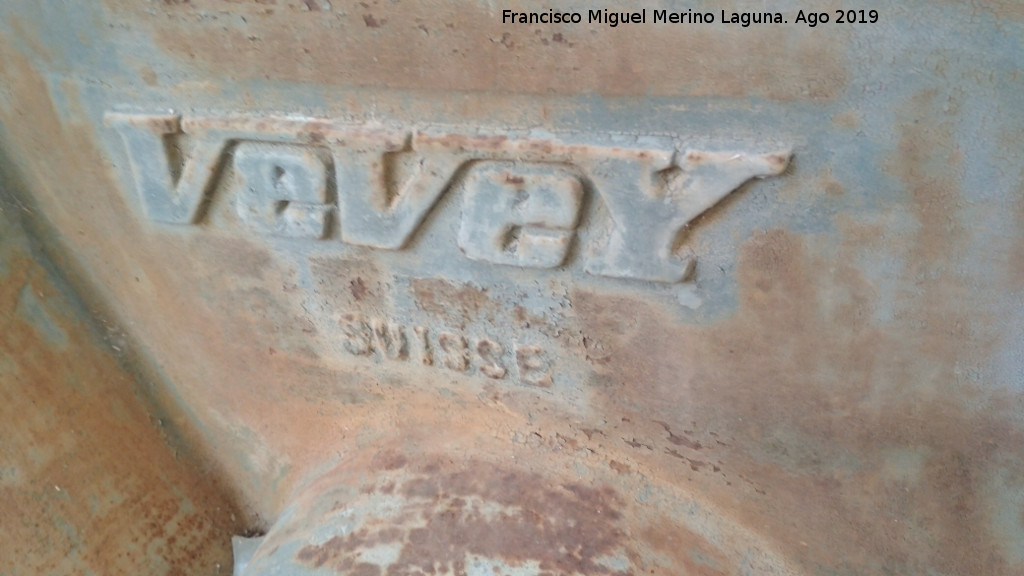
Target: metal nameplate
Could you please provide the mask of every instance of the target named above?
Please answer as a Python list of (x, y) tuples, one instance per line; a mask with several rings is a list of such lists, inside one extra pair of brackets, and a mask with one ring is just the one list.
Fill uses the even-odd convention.
[(694, 220), (749, 179), (777, 175), (786, 168), (791, 152), (751, 153), (745, 150), (709, 151), (678, 148), (673, 138), (660, 136), (459, 133), (436, 128), (412, 131), (318, 120), (231, 117), (211, 118), (165, 114), (107, 113), (106, 120), (123, 137), (135, 185), (150, 220), (178, 224), (198, 224), (203, 218), (203, 205), (218, 189), (218, 174), (229, 161), (240, 176), (236, 201), (237, 216), (259, 233), (401, 251), (443, 194), (456, 190), (463, 196), (457, 244), (465, 258), (523, 268), (557, 268), (567, 260), (587, 194), (597, 195), (606, 207), (609, 232), (582, 252), (589, 254), (583, 268), (591, 275), (666, 283), (682, 282), (694, 267), (693, 257), (678, 254), (678, 237)]

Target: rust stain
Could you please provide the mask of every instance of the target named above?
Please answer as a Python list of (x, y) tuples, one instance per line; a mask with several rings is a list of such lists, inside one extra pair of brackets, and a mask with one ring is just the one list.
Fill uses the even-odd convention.
[(355, 310), (380, 310), (385, 304), (383, 297), (385, 291), (382, 286), (380, 273), (372, 262), (363, 260), (345, 260), (318, 257), (310, 259), (310, 268), (314, 276), (317, 295), (335, 311), (339, 313)]
[[(51, 206), (44, 217), (37, 210), (23, 211), (29, 221), (40, 222), (51, 246), (77, 246), (76, 256), (58, 259), (57, 266), (65, 270), (90, 301), (118, 303), (117, 311), (135, 319), (141, 326), (158, 311), (168, 321), (148, 325), (143, 340), (174, 342), (190, 361), (159, 363), (169, 382), (227, 382), (258, 367), (268, 374), (265, 347), (234, 348), (225, 338), (227, 325), (210, 319), (217, 317), (215, 304), (181, 297), (205, 282), (207, 287), (223, 280), (220, 269), (206, 269), (203, 259), (197, 261), (181, 248), (179, 238), (148, 239), (133, 215), (133, 210), (117, 194), (102, 202), (87, 194), (75, 195), (66, 206)], [(119, 188), (109, 169), (74, 91), (67, 92), (69, 109), (78, 121), (62, 121), (52, 102), (46, 82), (39, 76), (34, 65), (5, 47), (0, 52), (0, 71), (9, 80), (10, 94), (0, 106), (4, 118), (35, 118), (34, 122), (4, 122), (1, 147), (11, 165), (17, 167), (18, 180), (6, 178), (8, 186), (20, 182), (32, 192), (47, 190), (58, 181), (78, 183), (82, 190), (114, 190)], [(244, 502), (236, 512), (239, 522), (247, 525), (269, 515), (263, 505), (275, 502), (272, 493), (253, 498), (252, 468), (237, 461), (220, 461), (210, 464), (213, 474), (228, 473)], [(192, 407), (233, 406), (238, 402), (229, 395), (196, 396), (186, 383), (175, 390), (154, 390), (165, 408), (185, 404)], [(88, 262), (105, 262), (119, 279), (102, 286), (91, 286), (82, 279), (91, 275), (78, 266)], [(236, 450), (251, 451), (252, 446), (244, 435), (225, 434), (202, 451), (223, 454)], [(196, 426), (201, 432), (187, 434), (195, 440), (208, 431), (212, 420), (180, 415), (184, 430)], [(221, 368), (202, 367), (195, 360), (208, 353), (224, 360)], [(181, 369), (202, 371), (197, 380), (179, 375)], [(139, 261), (160, 262), (139, 274)], [(45, 204), (49, 199), (43, 192), (33, 199)], [(83, 241), (87, 238), (105, 238), (105, 242)], [(237, 304), (224, 302), (224, 306), (238, 310)], [(133, 254), (148, 254), (140, 259), (129, 256)], [(271, 392), (265, 396), (272, 399), (278, 394)], [(204, 384), (208, 392), (217, 389)], [(52, 146), (59, 141), (66, 146)]]
[(215, 237), (204, 237), (191, 243), (189, 251), (192, 256), (205, 262), (207, 267), (220, 269), (228, 275), (258, 280), (263, 280), (265, 271), (272, 265), (272, 258), (268, 250), (264, 247), (242, 239)]
[(609, 467), (615, 471), (620, 474), (629, 474), (632, 470), (630, 466), (626, 464), (620, 462), (616, 460), (609, 460)]
[[(373, 6), (374, 12), (351, 15), (309, 11), (303, 2), (272, 13), (256, 4), (227, 4), (213, 0), (195, 0), (185, 5), (159, 6), (153, 15), (131, 2), (107, 0), (108, 16), (147, 26), (163, 49), (210, 77), (228, 77), (235, 81), (269, 78), (289, 82), (426, 90), (479, 91), (537, 94), (578, 94), (723, 97), (757, 97), (780, 101), (833, 99), (842, 93), (848, 80), (844, 56), (848, 33), (843, 28), (825, 36), (808, 29), (785, 27), (748, 28), (688, 27), (685, 34), (673, 26), (620, 27), (615, 29), (596, 26), (583, 32), (568, 28), (557, 30), (552, 40), (526, 27), (502, 26), (500, 12), (485, 5), (432, 5), (383, 3)], [(207, 12), (230, 13), (245, 17), (245, 25), (225, 25), (223, 19), (212, 21), (195, 16)], [(377, 34), (386, 21), (390, 34)], [(249, 36), (260, 38), (259, 44), (248, 41)]]
[(688, 463), (692, 471), (698, 472), (709, 463), (699, 460), (698, 460), (685, 456), (675, 449), (668, 448), (665, 449), (665, 453), (673, 457), (684, 461)]
[(682, 574), (697, 576), (725, 576), (736, 573), (727, 569), (732, 563), (704, 537), (697, 533), (670, 522), (663, 518), (644, 529), (641, 537), (652, 549), (674, 560), (673, 565), (682, 569)]
[(699, 442), (691, 440), (684, 435), (683, 436), (679, 436), (673, 433), (669, 425), (666, 422), (654, 421), (663, 427), (668, 435), (668, 439), (672, 444), (686, 447), (692, 450), (699, 450), (703, 447)]
[(360, 301), (369, 293), (363, 278), (358, 276), (349, 282), (350, 289), (352, 296), (356, 301)]
[(918, 234), (916, 254), (920, 265), (926, 266), (949, 257), (951, 251), (963, 237), (963, 229), (956, 220), (962, 162), (962, 156), (951, 134), (959, 105), (955, 97), (930, 89), (916, 94), (905, 105), (901, 115), (899, 152), (892, 160), (888, 169), (902, 180), (916, 210), (921, 227)]
[(532, 326), (536, 326), (538, 327), (548, 325), (551, 323), (550, 319), (540, 315), (532, 313), (524, 307), (520, 305), (514, 305), (512, 311), (512, 317), (515, 321), (520, 323), (523, 327), (528, 328)]
[[(0, 257), (7, 274), (0, 286), (0, 418), (0, 513), (6, 534), (0, 543), (4, 569), (20, 573), (138, 573), (164, 563), (178, 573), (209, 571), (216, 564), (231, 566), (230, 535), (240, 529), (240, 513), (190, 455), (173, 453), (160, 429), (164, 422), (148, 414), (149, 407), (136, 396), (139, 384), (119, 367), (114, 358), (95, 341), (87, 325), (72, 312), (77, 304), (68, 301), (34, 255), (24, 248), (22, 232), (4, 216)], [(14, 312), (25, 297), (33, 299), (31, 314)], [(46, 332), (59, 329), (65, 345), (49, 343)]]
[[(709, 541), (681, 518), (662, 516), (666, 513), (636, 500), (626, 492), (634, 467), (614, 460), (608, 465), (615, 474), (583, 481), (569, 459), (550, 458), (546, 465), (526, 467), (470, 457), (466, 459), (435, 455), (424, 441), (437, 448), (436, 435), (428, 430), (414, 440), (408, 437), (401, 441), (407, 450), (362, 451), (349, 457), (347, 463), (304, 488), (286, 523), (269, 532), (266, 544), (271, 550), (296, 549), (293, 560), (309, 568), (341, 573), (378, 570), (380, 575), (421, 574), (466, 574), (471, 562), (490, 562), (497, 567), (525, 567), (542, 576), (597, 574), (611, 575), (670, 574), (689, 573), (710, 576), (738, 573), (750, 559), (736, 549), (730, 535), (727, 542)], [(328, 540), (310, 541), (312, 526), (333, 530), (341, 509), (345, 509), (346, 527)], [(401, 455), (408, 459), (400, 469), (385, 471), (378, 464)], [(388, 561), (364, 566), (370, 551), (388, 550)], [(376, 504), (383, 494), (390, 504), (385, 514)], [(377, 471), (372, 480), (364, 476), (368, 467)]]
[[(954, 376), (958, 363), (988, 356), (991, 339), (963, 336), (984, 333), (983, 306), (971, 306), (973, 316), (955, 315), (962, 294), (955, 277), (927, 286), (928, 295), (913, 301), (884, 328), (872, 320), (877, 294), (844, 259), (820, 254), (797, 235), (778, 229), (755, 235), (742, 246), (739, 270), (740, 306), (733, 318), (710, 328), (683, 328), (666, 319), (670, 314), (639, 300), (625, 306), (621, 298), (577, 291), (571, 299), (587, 334), (600, 339), (616, 362), (593, 365), (611, 381), (602, 391), (600, 413), (629, 415), (635, 431), (645, 419), (670, 435), (657, 442), (649, 428), (644, 438), (627, 436), (623, 439), (645, 465), (668, 471), (673, 468), (653, 458), (661, 453), (698, 475), (693, 477), (715, 501), (730, 502), (740, 490), (752, 500), (730, 508), (747, 524), (761, 526), (785, 554), (807, 567), (846, 567), (856, 573), (871, 573), (879, 563), (892, 571), (1013, 574), (990, 523), (994, 496), (984, 489), (986, 477), (1000, 467), (1024, 473), (1024, 461), (1009, 454), (1024, 454), (1024, 435), (1015, 423), (1016, 396), (1005, 387), (968, 385)], [(933, 252), (932, 241), (955, 253), (959, 239), (924, 230), (906, 248), (908, 259)], [(674, 430), (685, 427), (715, 441), (703, 442), (699, 461), (673, 445)], [(889, 471), (894, 454), (913, 454), (913, 481), (895, 480)], [(604, 335), (620, 322), (625, 310), (642, 329), (623, 339)], [(928, 215), (953, 211), (953, 207), (927, 208)], [(731, 431), (728, 437), (709, 436), (715, 429)], [(917, 161), (919, 153), (909, 148), (907, 161)]]
[(470, 135), (454, 133), (440, 135), (428, 134), (419, 134), (416, 138), (416, 144), (423, 147), (439, 146), (443, 148), (449, 148), (457, 151), (484, 150), (501, 150), (510, 144), (508, 136), (503, 134), (489, 135)]
[(408, 462), (405, 456), (398, 452), (394, 451), (386, 451), (377, 455), (372, 464), (374, 470), (386, 470), (388, 471), (403, 468)]
[[(658, 453), (677, 461), (715, 501), (726, 503), (745, 493), (749, 503), (730, 507), (745, 524), (762, 526), (784, 553), (811, 571), (920, 573), (924, 572), (1014, 574), (1018, 569), (993, 526), (993, 514), (1001, 505), (985, 483), (997, 469), (1024, 478), (1024, 438), (1014, 412), (1020, 401), (1009, 382), (969, 382), (957, 374), (991, 356), (1000, 336), (983, 288), (959, 271), (968, 238), (961, 220), (961, 153), (954, 135), (957, 97), (925, 90), (900, 107), (898, 141), (886, 168), (903, 183), (916, 224), (910, 234), (892, 219), (860, 224), (842, 220), (841, 245), (831, 250), (780, 228), (756, 234), (742, 245), (738, 270), (739, 306), (733, 317), (712, 327), (684, 327), (669, 321), (671, 313), (643, 300), (575, 291), (571, 302), (583, 325), (584, 341), (599, 342), (608, 361), (591, 363), (602, 379), (600, 414), (625, 414), (638, 424), (647, 419), (664, 430), (660, 441), (648, 426), (642, 439), (636, 426), (622, 438), (642, 464), (669, 472), (673, 467), (654, 459)], [(850, 262), (864, 252), (890, 251), (907, 292), (899, 295), (888, 320), (877, 320), (881, 294)], [(701, 459), (678, 448), (682, 428), (700, 433)]]
[(440, 318), (459, 319), (464, 323), (492, 313), (499, 305), (487, 295), (486, 290), (467, 284), (458, 285), (443, 279), (431, 278), (417, 278), (410, 281), (415, 301), (418, 307), (425, 312), (432, 314)]
[[(273, 518), (294, 479), (324, 457), (325, 447), (431, 435), (431, 441), (460, 455), (465, 444), (508, 451), (507, 443), (482, 444), (480, 437), (512, 431), (540, 439), (521, 458), (521, 466), (569, 465), (549, 456), (556, 450), (589, 452), (620, 483), (639, 475), (671, 485), (689, 482), (724, 513), (759, 531), (810, 573), (943, 573), (1009, 575), (1019, 572), (993, 533), (991, 518), (1000, 505), (986, 487), (991, 470), (1007, 470), (1009, 478), (1024, 478), (1018, 396), (1008, 391), (1010, 383), (962, 381), (959, 369), (987, 360), (998, 334), (973, 293), (979, 286), (955, 271), (966, 256), (955, 110), (946, 113), (947, 94), (922, 91), (898, 110), (899, 137), (887, 169), (906, 193), (917, 225), (912, 235), (881, 225), (845, 225), (835, 250), (784, 229), (760, 232), (743, 242), (736, 271), (738, 306), (733, 316), (707, 328), (678, 322), (675, 309), (644, 298), (574, 290), (564, 332), (576, 331), (591, 360), (587, 412), (570, 418), (516, 389), (484, 399), (459, 389), (465, 382), (402, 371), (312, 369), (299, 347), (308, 339), (288, 272), (242, 243), (181, 251), (180, 236), (152, 234), (118, 196), (61, 195), (71, 181), (84, 190), (117, 190), (90, 127), (61, 122), (33, 65), (5, 49), (0, 64), (11, 85), (4, 106), (3, 150), (14, 151), (65, 242), (108, 283), (105, 293), (138, 322), (142, 341), (165, 344), (159, 359), (235, 481), (266, 517)], [(199, 73), (238, 80), (269, 74), (276, 80), (424, 89), (507, 90), (511, 92), (754, 96), (780, 100), (834, 98), (844, 87), (844, 37), (796, 34), (782, 38), (763, 31), (645, 40), (626, 29), (588, 39), (565, 33), (569, 49), (545, 47), (563, 59), (537, 55), (536, 41), (516, 34), (494, 47), (536, 64), (535, 74), (499, 66), (491, 48), (467, 55), (465, 48), (496, 32), (477, 7), (456, 25), (441, 16), (412, 25), (394, 8), (386, 40), (355, 18), (300, 36), (310, 20), (334, 16), (286, 10), (272, 16), (235, 5), (266, 38), (268, 61), (238, 48), (238, 28), (217, 35), (186, 6), (172, 6), (152, 18), (123, 3), (109, 3), (154, 29), (167, 51), (196, 60)], [(693, 574), (736, 573), (700, 536), (666, 536), (670, 528), (628, 531), (595, 518), (590, 499), (605, 497), (624, 519), (627, 497), (608, 492), (580, 493), (527, 472), (481, 463), (478, 470), (418, 469), (420, 482), (382, 482), (379, 489), (417, 502), (416, 516), (446, 534), (436, 547), (419, 534), (404, 545), (423, 557), (456, 562), (444, 545), (496, 552), (515, 561), (528, 556), (456, 525), (469, 520), (482, 536), (507, 528), (519, 539), (535, 528), (561, 537), (564, 525), (538, 515), (550, 505), (580, 508), (605, 547), (643, 539)], [(32, 364), (28, 389), (60, 403), (60, 425), (42, 420), (40, 445), (92, 449), (73, 433), (77, 421), (104, 443), (118, 442), (135, 424), (113, 428), (95, 415), (131, 407), (130, 386), (85, 353), (80, 375), (94, 369), (104, 401), (54, 387), (54, 371), (68, 361), (51, 350), (37, 357), (25, 348), (38, 334), (16, 326), (7, 342), (19, 363)], [(389, 278), (370, 261), (312, 258), (315, 293), (330, 312), (385, 310)], [(136, 497), (128, 506), (163, 526), (173, 517), (159, 478), (137, 479), (102, 455), (95, 464), (73, 462), (73, 491), (91, 490), (105, 468)], [(427, 313), (482, 318), (496, 305), (482, 289), (430, 279), (412, 287), (415, 299)], [(859, 255), (884, 246), (892, 250), (902, 290), (885, 321), (881, 291), (853, 265)], [(500, 521), (472, 516), (468, 498), (496, 498), (482, 482), (513, 492), (530, 506)], [(358, 542), (341, 539), (324, 549), (309, 548), (306, 561), (372, 573), (349, 549)], [(124, 570), (104, 551), (95, 551), (95, 564), (106, 571), (133, 571), (143, 562), (130, 549)], [(409, 471), (407, 456), (381, 451), (378, 463), (384, 472)], [(72, 520), (93, 523), (117, 543), (113, 515), (94, 520), (75, 510)], [(660, 48), (642, 54), (647, 45), (696, 56), (666, 70)], [(22, 557), (27, 536), (16, 533), (0, 557)], [(165, 556), (200, 546), (171, 533)], [(395, 541), (396, 533), (369, 527), (358, 539)], [(138, 446), (125, 452), (136, 460), (172, 465)], [(224, 519), (213, 518), (191, 525), (196, 534), (212, 534)], [(17, 401), (10, 410), (18, 426), (33, 412)], [(143, 542), (161, 536), (148, 524), (137, 531)], [(773, 67), (778, 53), (793, 57), (793, 68)], [(139, 285), (133, 280), (140, 261), (152, 262)], [(859, 120), (840, 114), (835, 124), (852, 129)], [(620, 54), (612, 67), (597, 66), (613, 50)], [(533, 322), (524, 308), (513, 312), (518, 322)], [(450, 139), (437, 143), (457, 148), (471, 143)], [(294, 63), (307, 41), (310, 59)], [(0, 485), (18, 478), (0, 469)], [(550, 570), (574, 568), (551, 559)], [(820, 178), (826, 193), (843, 192)]]
[[(360, 528), (347, 535), (334, 537), (322, 545), (308, 545), (299, 550), (295, 559), (313, 568), (326, 568), (346, 574), (362, 572), (389, 575), (442, 572), (465, 574), (467, 554), (499, 560), (513, 566), (532, 561), (539, 563), (539, 576), (570, 574), (621, 575), (626, 574), (595, 562), (599, 557), (615, 554), (629, 542), (620, 526), (622, 498), (608, 487), (592, 487), (574, 483), (553, 485), (545, 478), (536, 474), (499, 467), (487, 462), (468, 462), (465, 470), (451, 471), (448, 462), (439, 468), (419, 467), (418, 473), (402, 481), (395, 491), (407, 500), (403, 510), (406, 522)], [(383, 569), (375, 565), (361, 565), (358, 559), (362, 550), (395, 543), (401, 548), (396, 561)], [(496, 508), (499, 512), (486, 512), (488, 506)]]

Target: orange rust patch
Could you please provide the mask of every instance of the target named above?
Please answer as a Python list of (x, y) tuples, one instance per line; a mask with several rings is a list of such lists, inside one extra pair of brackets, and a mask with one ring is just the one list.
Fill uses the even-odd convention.
[[(601, 342), (612, 361), (593, 365), (607, 384), (599, 388), (598, 413), (628, 415), (621, 427), (633, 458), (658, 470), (692, 473), (702, 492), (729, 509), (747, 525), (757, 526), (800, 565), (872, 573), (880, 564), (892, 571), (1014, 574), (992, 530), (992, 497), (983, 486), (994, 469), (1023, 470), (1024, 440), (1013, 410), (1020, 404), (1008, 390), (993, 386), (981, 388), (956, 378), (957, 365), (989, 356), (992, 337), (965, 338), (965, 334), (986, 334), (984, 316), (953, 315), (962, 293), (954, 279), (926, 286), (927, 296), (906, 303), (897, 318), (883, 327), (872, 319), (878, 296), (845, 258), (835, 258), (783, 229), (751, 237), (742, 247), (739, 270), (740, 304), (732, 318), (710, 328), (675, 325), (670, 313), (639, 301), (578, 291), (571, 297), (585, 336)], [(644, 328), (618, 337), (608, 334), (625, 318)], [(911, 461), (912, 475), (886, 472), (894, 458)], [(700, 451), (682, 441), (685, 429), (700, 434)], [(957, 250), (955, 236), (940, 240), (950, 252)], [(644, 423), (660, 420), (661, 436)], [(919, 251), (920, 243), (910, 242), (907, 252)], [(875, 235), (865, 245), (879, 242)]]
[(406, 525), (396, 522), (381, 526), (365, 526), (343, 536), (336, 536), (322, 545), (307, 545), (297, 553), (296, 560), (315, 568), (328, 568), (342, 573), (369, 571), (376, 566), (360, 566), (360, 551), (383, 545), (396, 544), (401, 548), (397, 560), (380, 573), (387, 575), (430, 573), (438, 569), (456, 574), (465, 574), (467, 554), (498, 560), (514, 566), (532, 561), (538, 563), (541, 576), (568, 574), (620, 575), (624, 573), (595, 562), (599, 557), (617, 554), (627, 543), (620, 525), (622, 500), (611, 488), (589, 487), (574, 483), (551, 485), (547, 479), (536, 474), (502, 468), (486, 462), (467, 462), (465, 470), (453, 472), (428, 466), (419, 467), (417, 474), (401, 482), (396, 491), (407, 499), (402, 516)]
[[(72, 120), (63, 119), (56, 111), (47, 86), (34, 65), (0, 40), (0, 69), (10, 91), (0, 106), (4, 120), (0, 146), (12, 170), (5, 175), (5, 185), (32, 192), (37, 206), (20, 211), (33, 226), (46, 233), (47, 243), (63, 249), (73, 246), (57, 264), (93, 302), (115, 302), (117, 307), (107, 311), (113, 319), (131, 318), (138, 336), (146, 347), (160, 341), (181, 354), (181, 361), (158, 359), (159, 379), (176, 384), (177, 388), (150, 390), (169, 409), (182, 403), (202, 413), (210, 406), (229, 407), (239, 402), (237, 394), (218, 395), (218, 384), (241, 378), (253, 383), (249, 390), (256, 395), (268, 391), (252, 379), (253, 369), (265, 367), (266, 348), (233, 346), (243, 338), (227, 329), (246, 324), (225, 325), (220, 310), (239, 310), (236, 302), (219, 303), (195, 297), (196, 285), (224, 282), (220, 270), (203, 268), (209, 260), (197, 260), (181, 249), (180, 234), (149, 236), (128, 204), (115, 192), (101, 198), (96, 196), (120, 189), (99, 146), (85, 110), (72, 89), (64, 93)], [(252, 454), (252, 446), (232, 433), (209, 437), (211, 420), (201, 417), (195, 422), (178, 422), (186, 432), (196, 425), (203, 433), (202, 441), (212, 442), (203, 453)], [(236, 460), (226, 458), (210, 465), (233, 474), (233, 486), (250, 497), (255, 490), (252, 471)], [(249, 499), (248, 504), (259, 502), (255, 509), (274, 501), (271, 493)], [(240, 522), (254, 521), (256, 517), (240, 518), (252, 510), (247, 505), (239, 509)], [(61, 194), (72, 182), (83, 194)], [(103, 286), (93, 285), (84, 279), (104, 278)], [(207, 355), (219, 359), (213, 366), (200, 359)], [(201, 383), (198, 396), (188, 383)], [(206, 296), (221, 294), (215, 290), (199, 290)], [(195, 413), (184, 416), (180, 409), (174, 415), (192, 419)], [(139, 274), (141, 262), (151, 264)], [(163, 320), (151, 323), (146, 320), (159, 316)], [(184, 432), (197, 440), (200, 433)]]
[(234, 238), (226, 238), (209, 235), (193, 241), (189, 249), (190, 255), (198, 259), (203, 259), (206, 267), (220, 270), (227, 275), (252, 279), (262, 280), (266, 269), (272, 264), (272, 258), (265, 246), (258, 245), (246, 240)]
[(365, 281), (360, 277), (358, 276), (354, 279), (349, 281), (350, 291), (353, 298), (357, 301), (361, 300), (369, 293)]
[[(481, 4), (375, 4), (371, 13), (309, 12), (300, 2), (287, 2), (273, 12), (260, 5), (197, 0), (182, 5), (156, 6), (152, 15), (131, 2), (107, 0), (108, 18), (129, 18), (133, 24), (147, 26), (162, 48), (208, 77), (224, 77), (236, 81), (267, 78), (287, 82), (424, 90), (473, 91), (537, 94), (577, 94), (727, 97), (757, 97), (775, 100), (832, 99), (842, 93), (847, 81), (844, 53), (847, 35), (845, 28), (826, 35), (798, 27), (687, 27), (685, 35), (675, 26), (568, 27), (557, 30), (559, 41), (553, 42), (530, 27), (502, 25), (500, 11)], [(244, 26), (227, 15), (244, 17)]]
[(485, 290), (467, 284), (457, 285), (443, 279), (425, 278), (418, 278), (411, 281), (412, 288), (417, 306), (422, 310), (440, 318), (451, 319), (460, 319), (464, 323), (472, 321), (483, 313), (492, 312), (497, 305), (487, 294)]
[(379, 309), (384, 303), (384, 290), (380, 282), (380, 274), (373, 263), (361, 260), (343, 260), (331, 258), (311, 258), (310, 267), (315, 279), (317, 294), (338, 311), (365, 310)]
[(700, 450), (702, 446), (700, 442), (694, 441), (688, 438), (685, 433), (682, 435), (675, 435), (667, 423), (657, 421), (655, 422), (663, 427), (668, 435), (668, 441), (675, 445), (684, 446), (692, 450)]
[[(241, 529), (239, 512), (217, 487), (218, 483), (187, 454), (172, 453), (161, 434), (165, 422), (147, 414), (148, 407), (138, 398), (138, 385), (94, 339), (88, 327), (72, 311), (77, 304), (68, 301), (37, 261), (38, 256), (20, 248), (21, 232), (4, 219), (0, 256), (7, 274), (0, 284), (0, 445), (0, 518), (4, 518), (0, 552), (4, 568), (17, 574), (142, 573), (164, 564), (177, 574), (210, 571), (214, 565), (231, 566), (230, 535)], [(30, 310), (17, 313), (20, 305), (24, 310), (26, 297), (33, 302)], [(63, 335), (58, 344), (51, 341), (53, 331)]]
[[(1003, 382), (966, 382), (960, 375), (985, 362), (995, 334), (966, 281), (955, 272), (963, 256), (955, 108), (945, 112), (945, 95), (921, 93), (899, 110), (900, 141), (888, 170), (903, 183), (920, 224), (917, 236), (883, 235), (864, 227), (843, 232), (843, 245), (833, 252), (783, 229), (756, 235), (743, 246), (737, 273), (740, 303), (733, 317), (710, 329), (676, 323), (674, 310), (635, 298), (573, 293), (573, 306), (596, 373), (586, 386), (588, 412), (578, 426), (602, 461), (628, 450), (630, 464), (653, 480), (694, 481), (702, 495), (770, 537), (805, 566), (818, 572), (1016, 574), (993, 538), (986, 475), (995, 467), (1021, 474), (1020, 398), (1002, 390)], [(138, 320), (142, 340), (160, 350), (158, 360), (208, 428), (210, 444), (231, 463), (238, 482), (269, 511), (288, 485), (269, 473), (282, 453), (294, 460), (294, 478), (334, 447), (387, 434), (412, 437), (426, 419), (453, 445), (476, 442), (482, 432), (501, 435), (514, 415), (478, 409), (480, 399), (461, 393), (449, 378), (407, 378), (426, 392), (404, 396), (393, 390), (372, 410), (348, 409), (345, 398), (386, 388), (379, 371), (306, 371), (257, 345), (281, 323), (297, 343), (306, 335), (290, 328), (286, 291), (221, 293), (213, 280), (232, 249), (198, 264), (182, 253), (180, 239), (151, 234), (113, 193), (116, 188), (89, 127), (61, 124), (32, 65), (12, 63), (16, 51), (2, 51), (10, 90), (4, 102), (4, 150), (19, 153), (48, 215), (129, 318)], [(152, 18), (125, 7), (134, 28), (152, 26), (168, 50), (196, 62), (197, 73), (237, 80), (333, 82), (350, 85), (556, 93), (736, 95), (781, 99), (828, 98), (843, 91), (843, 37), (808, 32), (780, 38), (757, 31), (652, 40), (649, 45), (626, 27), (585, 40), (567, 32), (559, 58), (537, 58), (537, 42), (511, 34), (502, 49), (535, 66), (533, 77), (513, 58), (495, 59), (486, 48), (469, 54), (439, 50), (463, 43), (475, 49), (489, 28), (436, 27), (430, 18), (416, 24), (427, 37), (388, 13), (389, 38), (352, 35), (338, 44), (339, 28), (296, 33), (335, 15), (289, 12), (299, 4), (283, 1), (276, 15), (253, 11), (252, 41), (228, 23), (223, 34), (209, 33), (226, 22), (214, 8), (203, 23), (190, 6), (166, 8)], [(387, 292), (375, 269), (366, 274), (340, 264), (315, 269), (316, 292), (336, 308), (381, 306)], [(880, 291), (851, 264), (867, 247), (892, 248), (901, 277), (891, 320), (872, 319), (882, 306)], [(500, 399), (501, 409), (528, 414), (537, 427), (567, 426), (564, 415), (519, 399), (514, 390)], [(135, 291), (133, 267), (148, 264), (149, 292)], [(666, 69), (667, 54), (639, 49), (651, 45), (691, 56)], [(763, 65), (795, 53), (793, 68)], [(519, 462), (551, 464), (544, 454), (532, 454)], [(74, 109), (77, 97), (65, 93), (62, 105)], [(476, 12), (464, 20), (471, 27), (484, 18)], [(222, 10), (246, 13), (252, 7), (235, 5)], [(803, 96), (809, 79), (824, 82)], [(72, 182), (83, 194), (63, 194)], [(265, 101), (260, 106), (275, 107), (290, 103)], [(372, 47), (362, 53), (345, 43)], [(64, 423), (75, 421), (69, 406)]]
[(395, 470), (404, 467), (407, 463), (406, 457), (400, 453), (392, 451), (388, 451), (380, 454), (375, 458), (372, 464), (374, 469), (379, 470)]
[(620, 474), (628, 474), (632, 471), (631, 467), (626, 464), (620, 462), (616, 460), (609, 460), (609, 467), (615, 471)]
[(681, 574), (697, 576), (726, 576), (733, 573), (725, 568), (731, 564), (706, 538), (688, 529), (681, 527), (662, 518), (644, 530), (641, 539), (654, 550), (672, 559), (674, 566), (682, 569)]
[(943, 110), (947, 106), (960, 106), (954, 99), (949, 101), (935, 90), (927, 90), (917, 94), (907, 102), (901, 116), (900, 139), (898, 153), (890, 162), (889, 171), (902, 179), (911, 198), (921, 225), (917, 240), (916, 255), (920, 264), (926, 266), (930, 263), (950, 256), (949, 252), (963, 236), (963, 230), (956, 220), (961, 174), (961, 154), (952, 136), (956, 110)]

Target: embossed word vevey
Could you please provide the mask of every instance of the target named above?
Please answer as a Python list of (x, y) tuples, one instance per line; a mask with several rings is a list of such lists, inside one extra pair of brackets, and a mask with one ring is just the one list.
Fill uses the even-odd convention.
[(402, 249), (440, 198), (451, 189), (462, 194), (462, 215), (457, 246), (470, 259), (520, 267), (552, 268), (563, 265), (578, 228), (585, 195), (595, 193), (605, 205), (611, 230), (586, 250), (585, 271), (595, 275), (668, 283), (683, 281), (693, 266), (692, 258), (676, 254), (679, 233), (693, 220), (751, 178), (780, 174), (788, 164), (790, 152), (707, 151), (678, 149), (673, 138), (613, 135), (493, 134), (466, 133), (436, 128), (410, 131), (309, 119), (230, 117), (186, 117), (176, 114), (109, 113), (104, 118), (123, 137), (136, 187), (148, 218), (165, 223), (194, 224), (201, 221), (208, 196), (216, 193), (220, 173), (229, 161), (240, 179), (235, 206), (239, 219), (264, 234), (329, 241), (334, 229), (341, 242), (388, 250)]

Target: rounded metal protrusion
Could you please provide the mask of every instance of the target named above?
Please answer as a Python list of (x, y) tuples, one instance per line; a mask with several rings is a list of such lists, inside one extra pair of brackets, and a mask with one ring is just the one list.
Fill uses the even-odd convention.
[(294, 576), (334, 574), (356, 576), (414, 575), (515, 576), (618, 576), (653, 574), (726, 576), (736, 574), (787, 575), (795, 573), (733, 526), (691, 500), (685, 513), (631, 496), (623, 488), (601, 481), (566, 478), (477, 459), (459, 462), (439, 458), (414, 464), (398, 453), (379, 454), (373, 475), (341, 467), (306, 486), (268, 533), (241, 574), (245, 576)]

